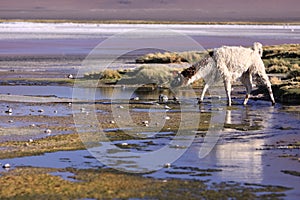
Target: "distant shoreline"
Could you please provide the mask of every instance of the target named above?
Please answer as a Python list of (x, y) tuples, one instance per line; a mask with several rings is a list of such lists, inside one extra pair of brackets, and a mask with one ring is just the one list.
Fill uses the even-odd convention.
[(300, 21), (281, 22), (279, 21), (246, 21), (212, 21), (214, 22), (208, 21), (176, 21), (154, 20), (85, 20), (57, 19), (0, 19), (0, 23), (15, 22), (22, 22), (43, 23), (73, 23), (94, 24), (184, 24), (205, 25), (258, 25), (300, 25)]

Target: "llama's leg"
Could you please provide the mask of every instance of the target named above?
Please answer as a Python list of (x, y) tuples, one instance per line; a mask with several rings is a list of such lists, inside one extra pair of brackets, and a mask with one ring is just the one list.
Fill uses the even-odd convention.
[(249, 72), (245, 72), (245, 74), (244, 72), (241, 78), (241, 81), (245, 87), (246, 89), (246, 94), (245, 99), (243, 103), (245, 105), (246, 105), (250, 97), (250, 94), (252, 90), (252, 76), (253, 75), (249, 74)]
[(228, 101), (227, 105), (230, 106), (231, 106), (231, 83), (230, 79), (226, 79), (225, 77), (224, 84), (226, 93)]
[(261, 76), (260, 76), (263, 82), (267, 87), (269, 94), (272, 104), (273, 105), (275, 105), (275, 101), (272, 90), (271, 84), (268, 77), (266, 73), (262, 73)]
[(199, 100), (198, 103), (199, 104), (203, 102), (205, 94), (209, 87), (209, 84), (206, 83), (203, 89)]

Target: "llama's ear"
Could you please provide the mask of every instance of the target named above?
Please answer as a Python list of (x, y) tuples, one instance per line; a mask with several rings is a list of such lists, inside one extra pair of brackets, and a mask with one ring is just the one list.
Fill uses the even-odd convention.
[(263, 51), (262, 44), (258, 42), (254, 42), (253, 45), (252, 49), (257, 52), (258, 52), (258, 53), (260, 56), (261, 58), (263, 54)]

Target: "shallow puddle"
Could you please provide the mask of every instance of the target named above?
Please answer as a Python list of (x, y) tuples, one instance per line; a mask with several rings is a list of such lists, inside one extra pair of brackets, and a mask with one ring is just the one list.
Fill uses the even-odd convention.
[(79, 182), (79, 181), (73, 178), (71, 178), (75, 176), (75, 174), (67, 171), (66, 172), (58, 171), (56, 172), (52, 172), (48, 174), (55, 176), (58, 176), (65, 180), (73, 182)]

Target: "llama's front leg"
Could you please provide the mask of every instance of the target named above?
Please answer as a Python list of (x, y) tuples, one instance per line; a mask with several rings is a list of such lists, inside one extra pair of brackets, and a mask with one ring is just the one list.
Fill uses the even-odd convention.
[(232, 102), (231, 101), (231, 81), (229, 80), (224, 80), (224, 84), (227, 97), (228, 101), (227, 105), (230, 106), (231, 106)]
[(203, 102), (205, 94), (209, 87), (209, 84), (206, 83), (202, 91), (200, 98), (198, 102), (198, 104), (201, 104)]
[(273, 105), (275, 105), (275, 101), (272, 90), (271, 84), (268, 77), (266, 73), (263, 73), (261, 76), (262, 79), (264, 83), (267, 87), (269, 94), (272, 104)]

